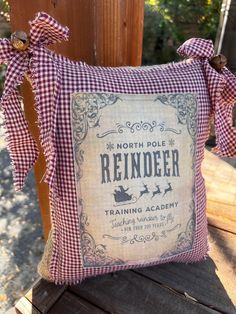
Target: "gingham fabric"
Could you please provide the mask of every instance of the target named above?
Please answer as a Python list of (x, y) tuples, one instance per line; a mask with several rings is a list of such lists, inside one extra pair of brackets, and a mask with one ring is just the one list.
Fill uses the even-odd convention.
[(57, 283), (77, 283), (87, 277), (128, 268), (131, 266), (95, 267), (83, 268), (81, 253), (79, 218), (80, 204), (77, 204), (70, 118), (70, 95), (75, 92), (103, 92), (139, 94), (178, 93), (197, 93), (198, 107), (198, 120), (196, 162), (196, 228), (193, 248), (190, 252), (184, 253), (151, 263), (139, 265), (134, 267), (151, 265), (166, 262), (193, 262), (198, 261), (206, 257), (208, 252), (207, 233), (207, 221), (205, 211), (205, 187), (200, 168), (204, 155), (204, 144), (208, 137), (209, 123), (210, 116), (214, 114), (217, 140), (217, 146), (216, 151), (222, 156), (236, 156), (236, 134), (232, 126), (232, 107), (236, 99), (236, 79), (225, 67), (220, 74), (210, 66), (208, 61), (214, 54), (213, 43), (208, 40), (194, 38), (184, 43), (178, 50), (179, 54), (192, 59), (188, 62), (182, 62), (161, 67), (133, 68), (114, 68), (94, 67), (81, 62), (73, 62), (66, 58), (56, 54), (45, 47), (49, 44), (68, 39), (68, 28), (62, 26), (54, 19), (44, 12), (37, 14), (31, 25), (29, 49), (23, 52), (15, 51), (8, 40), (4, 39), (0, 41), (0, 62), (8, 64), (5, 87), (1, 102), (6, 124), (9, 149), (14, 169), (14, 181), (17, 189), (21, 188), (28, 172), (36, 160), (38, 153), (35, 143), (28, 129), (21, 107), (21, 100), (16, 88), (21, 82), (24, 75), (29, 75), (32, 81), (40, 131), (40, 138), (46, 159), (47, 167), (46, 175), (44, 180), (49, 184), (52, 225), (53, 229), (52, 238), (53, 242), (52, 253), (49, 264), (49, 279)]

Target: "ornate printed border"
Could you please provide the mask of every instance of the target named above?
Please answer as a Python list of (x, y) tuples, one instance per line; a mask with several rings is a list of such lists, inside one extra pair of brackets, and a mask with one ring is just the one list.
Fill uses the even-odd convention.
[(77, 95), (73, 100), (72, 103), (72, 128), (74, 143), (74, 153), (76, 164), (76, 177), (78, 181), (82, 176), (82, 172), (81, 165), (84, 159), (83, 157), (84, 151), (79, 147), (86, 137), (88, 132), (89, 128), (94, 128), (99, 125), (100, 115), (100, 110), (106, 106), (115, 104), (120, 98), (114, 94), (96, 93), (85, 93)]
[[(161, 260), (190, 250), (193, 244), (196, 224), (195, 211), (195, 161), (197, 124), (197, 104), (196, 95), (191, 93), (175, 93), (173, 94), (160, 94), (153, 101), (159, 100), (163, 105), (173, 106), (176, 110), (176, 113), (179, 123), (187, 126), (187, 129), (193, 141), (190, 147), (190, 151), (193, 159), (192, 167), (193, 171), (193, 179), (192, 200), (188, 209), (193, 213), (188, 223), (185, 232), (179, 234), (175, 244), (175, 249), (166, 252), (161, 255)], [(72, 126), (73, 146), (75, 161), (76, 178), (79, 182), (83, 175), (81, 165), (84, 159), (83, 156), (84, 153), (80, 146), (86, 137), (89, 129), (99, 126), (101, 114), (100, 110), (107, 106), (115, 104), (118, 100), (122, 101), (121, 95), (105, 93), (81, 93), (74, 96), (72, 103)], [(82, 252), (84, 265), (86, 267), (97, 267), (127, 264), (120, 259), (115, 259), (107, 255), (106, 245), (101, 244), (97, 244), (92, 236), (87, 231), (85, 227), (89, 225), (88, 218), (83, 211), (82, 199), (80, 199), (80, 203), (82, 210), (80, 219), (81, 237)], [(123, 125), (117, 125), (117, 130), (109, 130), (101, 134), (97, 134), (98, 139), (113, 133), (123, 133), (123, 129), (129, 129), (132, 133), (142, 129), (152, 132), (154, 128), (159, 127), (160, 132), (168, 131), (180, 134), (180, 130), (165, 127), (164, 123), (158, 124), (155, 120), (151, 124), (143, 121), (132, 124), (128, 121)], [(166, 236), (166, 233), (160, 235), (152, 233), (152, 235), (134, 236), (133, 239), (121, 239), (122, 243), (128, 242), (132, 243), (137, 242), (146, 242), (159, 239)], [(177, 224), (174, 228), (178, 228)]]
[(165, 122), (157, 123), (159, 122), (153, 121), (151, 123), (142, 121), (133, 123), (133, 124), (129, 121), (127, 121), (124, 125), (118, 124), (117, 125), (117, 129), (107, 130), (109, 131), (104, 132), (101, 134), (97, 134), (98, 139), (99, 138), (102, 138), (110, 134), (119, 133), (123, 133), (125, 129), (130, 131), (130, 133), (134, 133), (137, 131), (146, 131), (153, 132), (154, 128), (158, 128), (160, 132), (172, 132), (176, 134), (181, 134), (181, 130), (177, 130), (172, 128), (169, 128), (165, 127)]
[(82, 212), (81, 214), (80, 221), (81, 238), (82, 248), (82, 252), (84, 265), (86, 265), (86, 267), (111, 266), (118, 265), (122, 265), (126, 263), (120, 259), (115, 259), (107, 255), (107, 250), (105, 245), (101, 244), (97, 244), (91, 234), (87, 232), (86, 227), (87, 226), (89, 225), (88, 218), (86, 214)]

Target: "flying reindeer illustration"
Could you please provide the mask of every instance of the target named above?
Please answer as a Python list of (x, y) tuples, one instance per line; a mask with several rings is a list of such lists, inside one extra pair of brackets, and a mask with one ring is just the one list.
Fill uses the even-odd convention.
[(160, 186), (156, 184), (155, 187), (156, 185), (156, 190), (153, 191), (152, 199), (156, 194), (161, 194)]
[(149, 193), (150, 192), (148, 188), (147, 184), (144, 184), (143, 182), (144, 190), (141, 190), (140, 193), (139, 198), (143, 195)]
[(164, 191), (163, 198), (165, 196), (167, 192), (171, 192), (173, 190), (172, 186), (170, 182), (166, 183), (168, 184), (168, 187), (164, 189)]

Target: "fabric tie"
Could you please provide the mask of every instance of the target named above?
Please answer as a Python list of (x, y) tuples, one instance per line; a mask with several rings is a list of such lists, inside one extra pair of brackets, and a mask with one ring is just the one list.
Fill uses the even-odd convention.
[[(61, 26), (54, 18), (43, 12), (39, 12), (30, 24), (30, 45), (26, 51), (17, 51), (12, 45), (11, 41), (7, 39), (0, 39), (0, 64), (7, 64), (7, 69), (4, 89), (0, 104), (4, 117), (6, 129), (6, 135), (9, 153), (12, 161), (14, 186), (17, 191), (22, 189), (28, 173), (34, 164), (38, 157), (38, 149), (36, 143), (31, 134), (28, 128), (28, 124), (25, 118), (22, 108), (22, 99), (17, 88), (22, 82), (26, 74), (31, 74), (32, 68), (30, 63), (32, 55), (39, 49), (46, 49), (46, 46), (64, 40), (68, 40), (68, 28)], [(55, 146), (53, 142), (53, 135), (54, 131), (50, 125), (46, 131), (44, 125), (44, 135), (40, 138), (46, 159), (47, 165), (45, 180), (53, 188), (54, 177), (56, 162)], [(53, 103), (52, 105), (52, 115), (53, 113)], [(41, 128), (39, 133), (42, 135)], [(45, 134), (49, 134), (46, 138)], [(34, 97), (37, 97), (36, 92)], [(39, 124), (41, 123), (39, 118)]]
[(214, 119), (216, 138), (216, 146), (212, 151), (223, 157), (236, 157), (236, 129), (232, 125), (232, 113), (233, 107), (236, 101), (236, 76), (231, 73), (225, 66), (218, 74), (218, 79), (216, 79), (216, 70), (212, 68), (209, 62), (214, 55), (214, 47), (212, 41), (199, 38), (193, 38), (188, 40), (179, 47), (177, 51), (181, 56), (196, 59), (202, 59), (204, 71), (209, 93)]

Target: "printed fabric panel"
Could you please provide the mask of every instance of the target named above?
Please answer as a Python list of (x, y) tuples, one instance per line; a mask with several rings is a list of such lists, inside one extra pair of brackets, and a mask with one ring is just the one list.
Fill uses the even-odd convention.
[(80, 215), (80, 233), (83, 263), (83, 267), (93, 267), (117, 265), (132, 265), (156, 261), (192, 250), (195, 228), (195, 170), (196, 148), (197, 118), (197, 99), (196, 95), (186, 93), (146, 95), (94, 93), (74, 93), (72, 97), (72, 125), (75, 166), (75, 177), (77, 184), (77, 201), (82, 207)]

